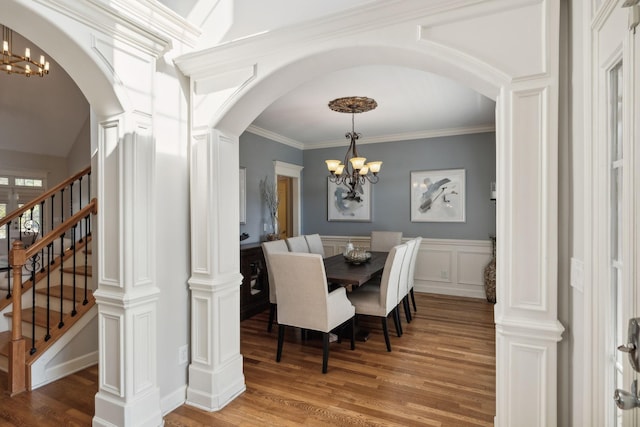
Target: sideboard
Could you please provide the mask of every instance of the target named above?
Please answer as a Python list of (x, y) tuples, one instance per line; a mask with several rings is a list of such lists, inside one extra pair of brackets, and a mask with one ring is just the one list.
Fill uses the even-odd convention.
[(266, 264), (260, 243), (252, 243), (250, 244), (240, 245), (240, 271), (243, 276), (240, 293), (240, 316), (241, 320), (248, 318), (269, 308), (269, 285)]

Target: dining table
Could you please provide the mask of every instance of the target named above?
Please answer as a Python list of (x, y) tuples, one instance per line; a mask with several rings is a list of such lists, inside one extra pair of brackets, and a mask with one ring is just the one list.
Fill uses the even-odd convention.
[[(381, 275), (387, 258), (388, 252), (370, 252), (371, 258), (365, 262), (359, 263), (348, 262), (342, 253), (324, 259), (325, 271), (328, 283), (333, 286), (337, 285), (345, 287), (347, 292), (351, 292), (354, 287), (362, 286), (372, 279)], [(369, 331), (358, 326), (356, 328), (356, 339), (359, 341), (367, 341), (369, 337)]]
[(340, 285), (346, 287), (347, 291), (351, 291), (353, 287), (357, 287), (362, 285), (382, 273), (387, 258), (388, 252), (370, 252), (371, 258), (365, 262), (359, 263), (353, 263), (348, 261), (341, 253), (324, 259), (325, 271), (328, 283)]

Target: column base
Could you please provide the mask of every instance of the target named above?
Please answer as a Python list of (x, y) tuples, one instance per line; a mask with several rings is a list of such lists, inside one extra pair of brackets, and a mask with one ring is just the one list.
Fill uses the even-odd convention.
[(245, 381), (242, 368), (243, 360), (242, 356), (238, 355), (235, 359), (215, 371), (205, 365), (194, 363), (189, 366), (189, 385), (187, 389), (187, 399), (186, 404), (208, 411), (217, 411), (221, 409), (246, 390)]
[(161, 409), (159, 405), (160, 400), (159, 389), (155, 388), (140, 398), (127, 402), (103, 392), (98, 392), (95, 397), (95, 415), (92, 421), (92, 427), (123, 427), (128, 426), (155, 427), (164, 425)]

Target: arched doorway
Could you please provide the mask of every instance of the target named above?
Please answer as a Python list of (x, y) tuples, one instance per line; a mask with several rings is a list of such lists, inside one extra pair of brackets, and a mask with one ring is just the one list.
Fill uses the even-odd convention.
[[(196, 167), (222, 177), (237, 175), (238, 137), (264, 108), (293, 87), (329, 72), (348, 67), (380, 63), (401, 66), (446, 75), (497, 101), (497, 183), (500, 196), (497, 205), (498, 261), (498, 303), (496, 307), (497, 377), (497, 422), (508, 426), (527, 418), (533, 425), (556, 424), (556, 346), (564, 329), (557, 319), (557, 207), (554, 202), (557, 191), (557, 59), (553, 24), (549, 24), (558, 13), (556, 9), (537, 5), (545, 18), (535, 22), (540, 31), (551, 31), (550, 36), (541, 43), (539, 38), (519, 34), (524, 44), (547, 54), (544, 61), (518, 61), (515, 46), (506, 46), (499, 59), (487, 57), (485, 39), (467, 40), (463, 50), (454, 32), (420, 34), (418, 39), (397, 36), (401, 31), (415, 29), (415, 22), (394, 24), (355, 31), (344, 36), (307, 43), (300, 50), (295, 35), (291, 35), (291, 50), (283, 55), (282, 39), (256, 40), (263, 54), (255, 60), (250, 41), (235, 55), (223, 49), (232, 65), (208, 62), (208, 56), (219, 52), (208, 52), (179, 59), (177, 64), (201, 90), (193, 93), (192, 156), (199, 159)], [(229, 273), (238, 271), (236, 258), (220, 254), (238, 245), (236, 230), (217, 228), (221, 218), (234, 218), (233, 206), (217, 206), (211, 197), (227, 193), (232, 205), (235, 199), (213, 180), (215, 189), (208, 183), (193, 182), (192, 193), (201, 207), (203, 197), (215, 218), (195, 225), (194, 247), (206, 248), (200, 257), (217, 261), (216, 269), (191, 276), (198, 279), (197, 299), (207, 301), (213, 313), (221, 313), (209, 336), (195, 337), (192, 348), (206, 349), (213, 340), (227, 350), (238, 342), (239, 323), (228, 319), (228, 308), (219, 304), (233, 301), (233, 289), (238, 279)], [(200, 374), (209, 373), (211, 384), (189, 385), (188, 402), (211, 409), (218, 409), (244, 388), (240, 353), (225, 352), (225, 358), (206, 362), (206, 353), (189, 368)], [(495, 34), (510, 34), (513, 23), (520, 20), (524, 28), (531, 24), (526, 14), (514, 13), (512, 21), (496, 18), (490, 9), (476, 19), (494, 25)], [(216, 388), (222, 379), (221, 366), (225, 369), (224, 378), (234, 378), (223, 392)], [(223, 87), (223, 80), (233, 73), (234, 83)], [(442, 19), (442, 26), (455, 25), (454, 20)], [(197, 329), (199, 320), (192, 314), (192, 327)], [(210, 101), (219, 108), (212, 118)], [(437, 19), (426, 15), (421, 19), (433, 23)], [(275, 44), (272, 51), (266, 48), (271, 40)], [(207, 234), (200, 233), (204, 229), (212, 230)], [(203, 280), (212, 284), (202, 287)]]
[[(154, 206), (156, 148), (153, 131), (153, 79), (157, 57), (171, 44), (169, 40), (150, 33), (148, 29), (133, 25), (126, 30), (133, 38), (122, 37), (122, 18), (106, 6), (92, 15), (90, 6), (78, 2), (66, 5), (34, 2), (9, 2), (3, 10), (3, 21), (42, 48), (63, 67), (80, 89), (91, 106), (91, 163), (93, 168), (92, 193), (99, 201), (99, 213), (93, 224), (94, 273), (99, 289), (94, 293), (99, 309), (98, 335), (100, 364), (99, 391), (96, 397), (94, 425), (161, 424), (162, 418), (157, 380), (156, 307), (159, 292), (155, 278), (155, 213), (144, 219), (137, 213)], [(102, 27), (93, 25), (92, 19), (106, 25)], [(140, 79), (138, 72), (148, 75), (149, 79)]]

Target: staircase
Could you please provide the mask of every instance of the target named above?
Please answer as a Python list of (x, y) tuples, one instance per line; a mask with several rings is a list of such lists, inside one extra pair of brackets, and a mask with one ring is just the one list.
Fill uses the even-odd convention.
[[(77, 371), (98, 363), (98, 332), (97, 309), (93, 295), (94, 282), (92, 278), (90, 216), (96, 213), (96, 203), (94, 199), (79, 209), (77, 199), (83, 196), (80, 189), (74, 205), (74, 183), (80, 175), (80, 187), (83, 175), (78, 174), (22, 208), (20, 212), (13, 213), (0, 220), (0, 226), (6, 224), (7, 233), (12, 245), (8, 262), (11, 267), (7, 273), (0, 272), (0, 369), (9, 373), (9, 394), (17, 394), (27, 389), (32, 390)], [(61, 216), (73, 206), (78, 210), (62, 223), (45, 234), (35, 220), (34, 209), (39, 208), (39, 213), (48, 212), (47, 201), (52, 206), (49, 217), (53, 218), (55, 214), (53, 205), (56, 200), (60, 203)], [(33, 234), (24, 226), (35, 222), (38, 227)], [(46, 222), (46, 214), (38, 218), (42, 223)], [(20, 232), (18, 236), (10, 234), (16, 229)]]
[[(22, 334), (25, 340), (26, 387), (31, 390), (56, 380), (77, 371), (98, 363), (98, 341), (97, 308), (93, 296), (91, 274), (91, 237), (85, 242), (76, 245), (75, 258), (73, 248), (66, 249), (63, 256), (59, 256), (45, 271), (40, 271), (36, 276), (35, 298), (31, 279), (24, 280), (22, 286)], [(0, 309), (5, 327), (0, 327), (0, 370), (7, 372), (13, 313), (11, 299), (3, 299), (0, 303)], [(35, 310), (31, 308), (35, 299)], [(85, 282), (87, 286), (85, 296)]]

